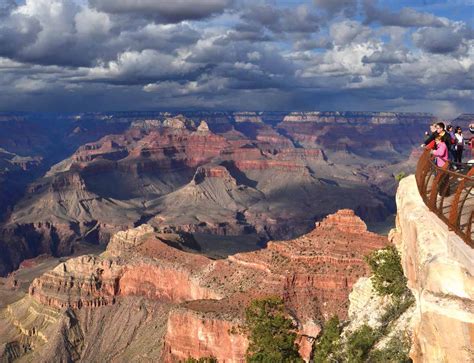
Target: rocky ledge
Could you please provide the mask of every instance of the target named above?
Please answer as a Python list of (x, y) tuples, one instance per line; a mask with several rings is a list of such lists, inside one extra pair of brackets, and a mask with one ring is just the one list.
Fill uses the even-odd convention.
[[(267, 248), (252, 252), (237, 254), (221, 260), (212, 260), (201, 255), (179, 251), (163, 242), (163, 234), (158, 233), (148, 224), (114, 235), (106, 251), (101, 256), (82, 256), (63, 263), (32, 282), (29, 298), (55, 311), (75, 311), (77, 316), (82, 316), (81, 311), (89, 311), (84, 315), (92, 317), (106, 309), (113, 311), (115, 306), (131, 299), (144, 299), (168, 307), (169, 313), (162, 340), (156, 343), (163, 345), (161, 360), (171, 362), (189, 357), (216, 356), (220, 361), (243, 362), (248, 341), (239, 328), (243, 323), (245, 306), (253, 299), (273, 295), (282, 296), (298, 325), (300, 353), (308, 360), (312, 344), (319, 332), (321, 322), (336, 314), (343, 319), (347, 317), (348, 296), (354, 283), (369, 272), (364, 260), (366, 254), (387, 244), (387, 239), (367, 231), (364, 222), (350, 210), (342, 210), (320, 222), (312, 232), (294, 240), (270, 242)], [(103, 338), (99, 335), (84, 337), (84, 347)], [(80, 320), (76, 323), (81, 326), (87, 323)]]
[(474, 362), (474, 250), (465, 243), (425, 206), (418, 192), (414, 175), (401, 180), (397, 195), (397, 227), (391, 234), (391, 238), (401, 251), (402, 263), (409, 287), (415, 296), (416, 300), (414, 335), (411, 356), (414, 362)]

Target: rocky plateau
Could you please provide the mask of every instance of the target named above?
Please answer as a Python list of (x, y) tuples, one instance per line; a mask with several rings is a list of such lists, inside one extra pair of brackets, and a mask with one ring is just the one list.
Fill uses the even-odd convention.
[(146, 223), (160, 231), (192, 234), (194, 241), (189, 247), (215, 258), (222, 258), (232, 253), (262, 248), (269, 240), (294, 238), (310, 231), (315, 222), (342, 208), (351, 208), (370, 225), (383, 222), (385, 231), (394, 212), (395, 173), (412, 171), (416, 158), (415, 150), (428, 124), (435, 119), (430, 114), (358, 112), (191, 112), (180, 114), (157, 112), (122, 112), (48, 115), (40, 114), (2, 114), (0, 125), (0, 145), (9, 164), (14, 160), (23, 177), (17, 178), (18, 173), (3, 173), (0, 182), (0, 213), (4, 214), (0, 227), (0, 276), (17, 269), (22, 260), (46, 253), (55, 256), (70, 255), (82, 243), (107, 244), (113, 233)]

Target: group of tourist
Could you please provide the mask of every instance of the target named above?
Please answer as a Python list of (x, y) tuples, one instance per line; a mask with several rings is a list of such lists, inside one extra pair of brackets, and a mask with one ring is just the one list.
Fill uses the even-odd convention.
[[(433, 123), (430, 127), (430, 132), (426, 134), (427, 138), (422, 146), (432, 151), (432, 155), (436, 157), (436, 163), (438, 167), (443, 167), (448, 160), (452, 163), (453, 167), (456, 168), (456, 163), (461, 163), (463, 155), (465, 140), (462, 132), (462, 128), (458, 126), (454, 127), (450, 125), (446, 126), (442, 121), (437, 123)], [(474, 130), (474, 124), (472, 127), (471, 132)]]

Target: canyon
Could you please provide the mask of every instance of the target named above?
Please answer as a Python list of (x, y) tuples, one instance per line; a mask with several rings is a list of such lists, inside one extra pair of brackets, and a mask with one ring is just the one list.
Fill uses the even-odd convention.
[[(431, 114), (376, 112), (187, 112), (181, 114), (158, 112), (117, 112), (49, 115), (41, 114), (2, 114), (0, 145), (5, 151), (3, 171), (0, 177), (0, 212), (3, 216), (0, 229), (0, 275), (4, 276), (18, 267), (22, 260), (46, 253), (58, 257), (72, 254), (83, 243), (106, 245), (114, 233), (147, 223), (164, 232), (187, 234), (185, 248), (195, 250), (214, 258), (224, 258), (231, 253), (250, 251), (263, 247), (269, 240), (294, 238), (310, 231), (315, 222), (342, 208), (351, 208), (370, 226), (382, 225), (386, 233), (395, 209), (394, 197), (396, 182), (394, 174), (412, 172), (417, 158), (419, 144), (427, 127), (435, 118)], [(16, 161), (15, 172), (11, 166)]]
[[(298, 350), (307, 362), (324, 323), (336, 314), (351, 329), (365, 323), (376, 325), (388, 300), (373, 295), (365, 256), (392, 243), (400, 250), (403, 269), (416, 303), (396, 324), (411, 334), (411, 358), (416, 362), (473, 361), (472, 279), (473, 251), (430, 212), (420, 199), (413, 176), (402, 179), (398, 187), (396, 226), (387, 237), (369, 231), (370, 222), (383, 220), (395, 210), (396, 173), (412, 171), (419, 156), (419, 137), (433, 117), (425, 114), (316, 112), (274, 113), (200, 113), (193, 114), (139, 113), (60, 115), (54, 141), (34, 127), (28, 140), (29, 114), (0, 118), (12, 130), (23, 130), (28, 141), (16, 136), (0, 138), (0, 179), (3, 220), (0, 230), (0, 304), (0, 356), (2, 361), (38, 362), (61, 361), (152, 361), (175, 362), (214, 355), (221, 362), (244, 362), (249, 341), (244, 327), (245, 306), (256, 299), (279, 295), (296, 327)], [(5, 188), (18, 179), (17, 188), (6, 194)], [(471, 122), (469, 114), (459, 120)], [(439, 334), (450, 329), (456, 334)]]
[[(336, 314), (342, 319), (347, 317), (349, 292), (357, 279), (370, 273), (363, 256), (388, 244), (387, 238), (368, 231), (363, 221), (350, 210), (341, 210), (317, 223), (313, 231), (293, 240), (269, 242), (266, 248), (253, 252), (239, 253), (224, 259), (212, 260), (202, 255), (173, 248), (163, 241), (172, 237), (147, 224), (114, 234), (103, 254), (78, 256), (60, 263), (32, 281), (26, 293), (16, 301), (9, 303), (0, 310), (2, 340), (4, 344), (2, 358), (13, 357), (23, 360), (47, 361), (51, 351), (60, 359), (89, 361), (100, 350), (100, 356), (122, 360), (126, 357), (138, 361), (157, 360), (167, 362), (174, 362), (191, 357), (216, 356), (220, 361), (243, 362), (248, 342), (243, 330), (245, 306), (253, 299), (276, 295), (281, 296), (298, 325), (298, 342), (301, 354), (308, 360), (314, 340), (320, 331), (322, 322)], [(18, 290), (21, 278), (12, 274), (6, 282), (14, 292)], [(122, 334), (113, 338), (106, 332), (122, 329)], [(150, 334), (147, 339), (136, 341), (136, 335), (141, 337)], [(155, 339), (153, 348), (147, 345), (150, 339)], [(149, 350), (149, 356), (139, 356)], [(128, 334), (133, 328), (134, 336)]]

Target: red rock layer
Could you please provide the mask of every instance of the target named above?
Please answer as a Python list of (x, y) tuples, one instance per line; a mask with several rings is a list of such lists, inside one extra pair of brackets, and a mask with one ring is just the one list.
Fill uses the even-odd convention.
[(241, 363), (245, 362), (245, 356), (248, 345), (248, 341), (246, 337), (239, 333), (240, 321), (236, 321), (217, 318), (212, 315), (209, 316), (202, 312), (193, 310), (189, 308), (181, 308), (171, 312), (168, 319), (167, 332), (165, 339), (165, 343), (163, 361), (166, 363), (171, 363), (179, 361), (183, 361), (190, 357), (218, 357), (219, 362), (235, 362)]
[(271, 295), (282, 296), (287, 306), (298, 323), (302, 354), (308, 354), (311, 344), (320, 329), (315, 322), (337, 314), (343, 319), (347, 313), (349, 292), (359, 277), (368, 274), (368, 269), (363, 258), (368, 252), (386, 245), (386, 238), (367, 232), (365, 224), (350, 210), (343, 210), (321, 221), (311, 233), (290, 241), (269, 243), (267, 248), (253, 252), (237, 254), (226, 259), (214, 261), (202, 256), (177, 250), (161, 242), (151, 227), (146, 225), (124, 232), (117, 233), (112, 239), (105, 254), (99, 258), (85, 257), (69, 260), (33, 282), (30, 293), (37, 301), (58, 308), (67, 307), (97, 306), (114, 303), (121, 296), (144, 296), (150, 299), (183, 305), (169, 316), (163, 360), (170, 362), (189, 357), (215, 356), (221, 361), (239, 362), (245, 360), (246, 338), (234, 329), (242, 320), (245, 306), (253, 299)]

